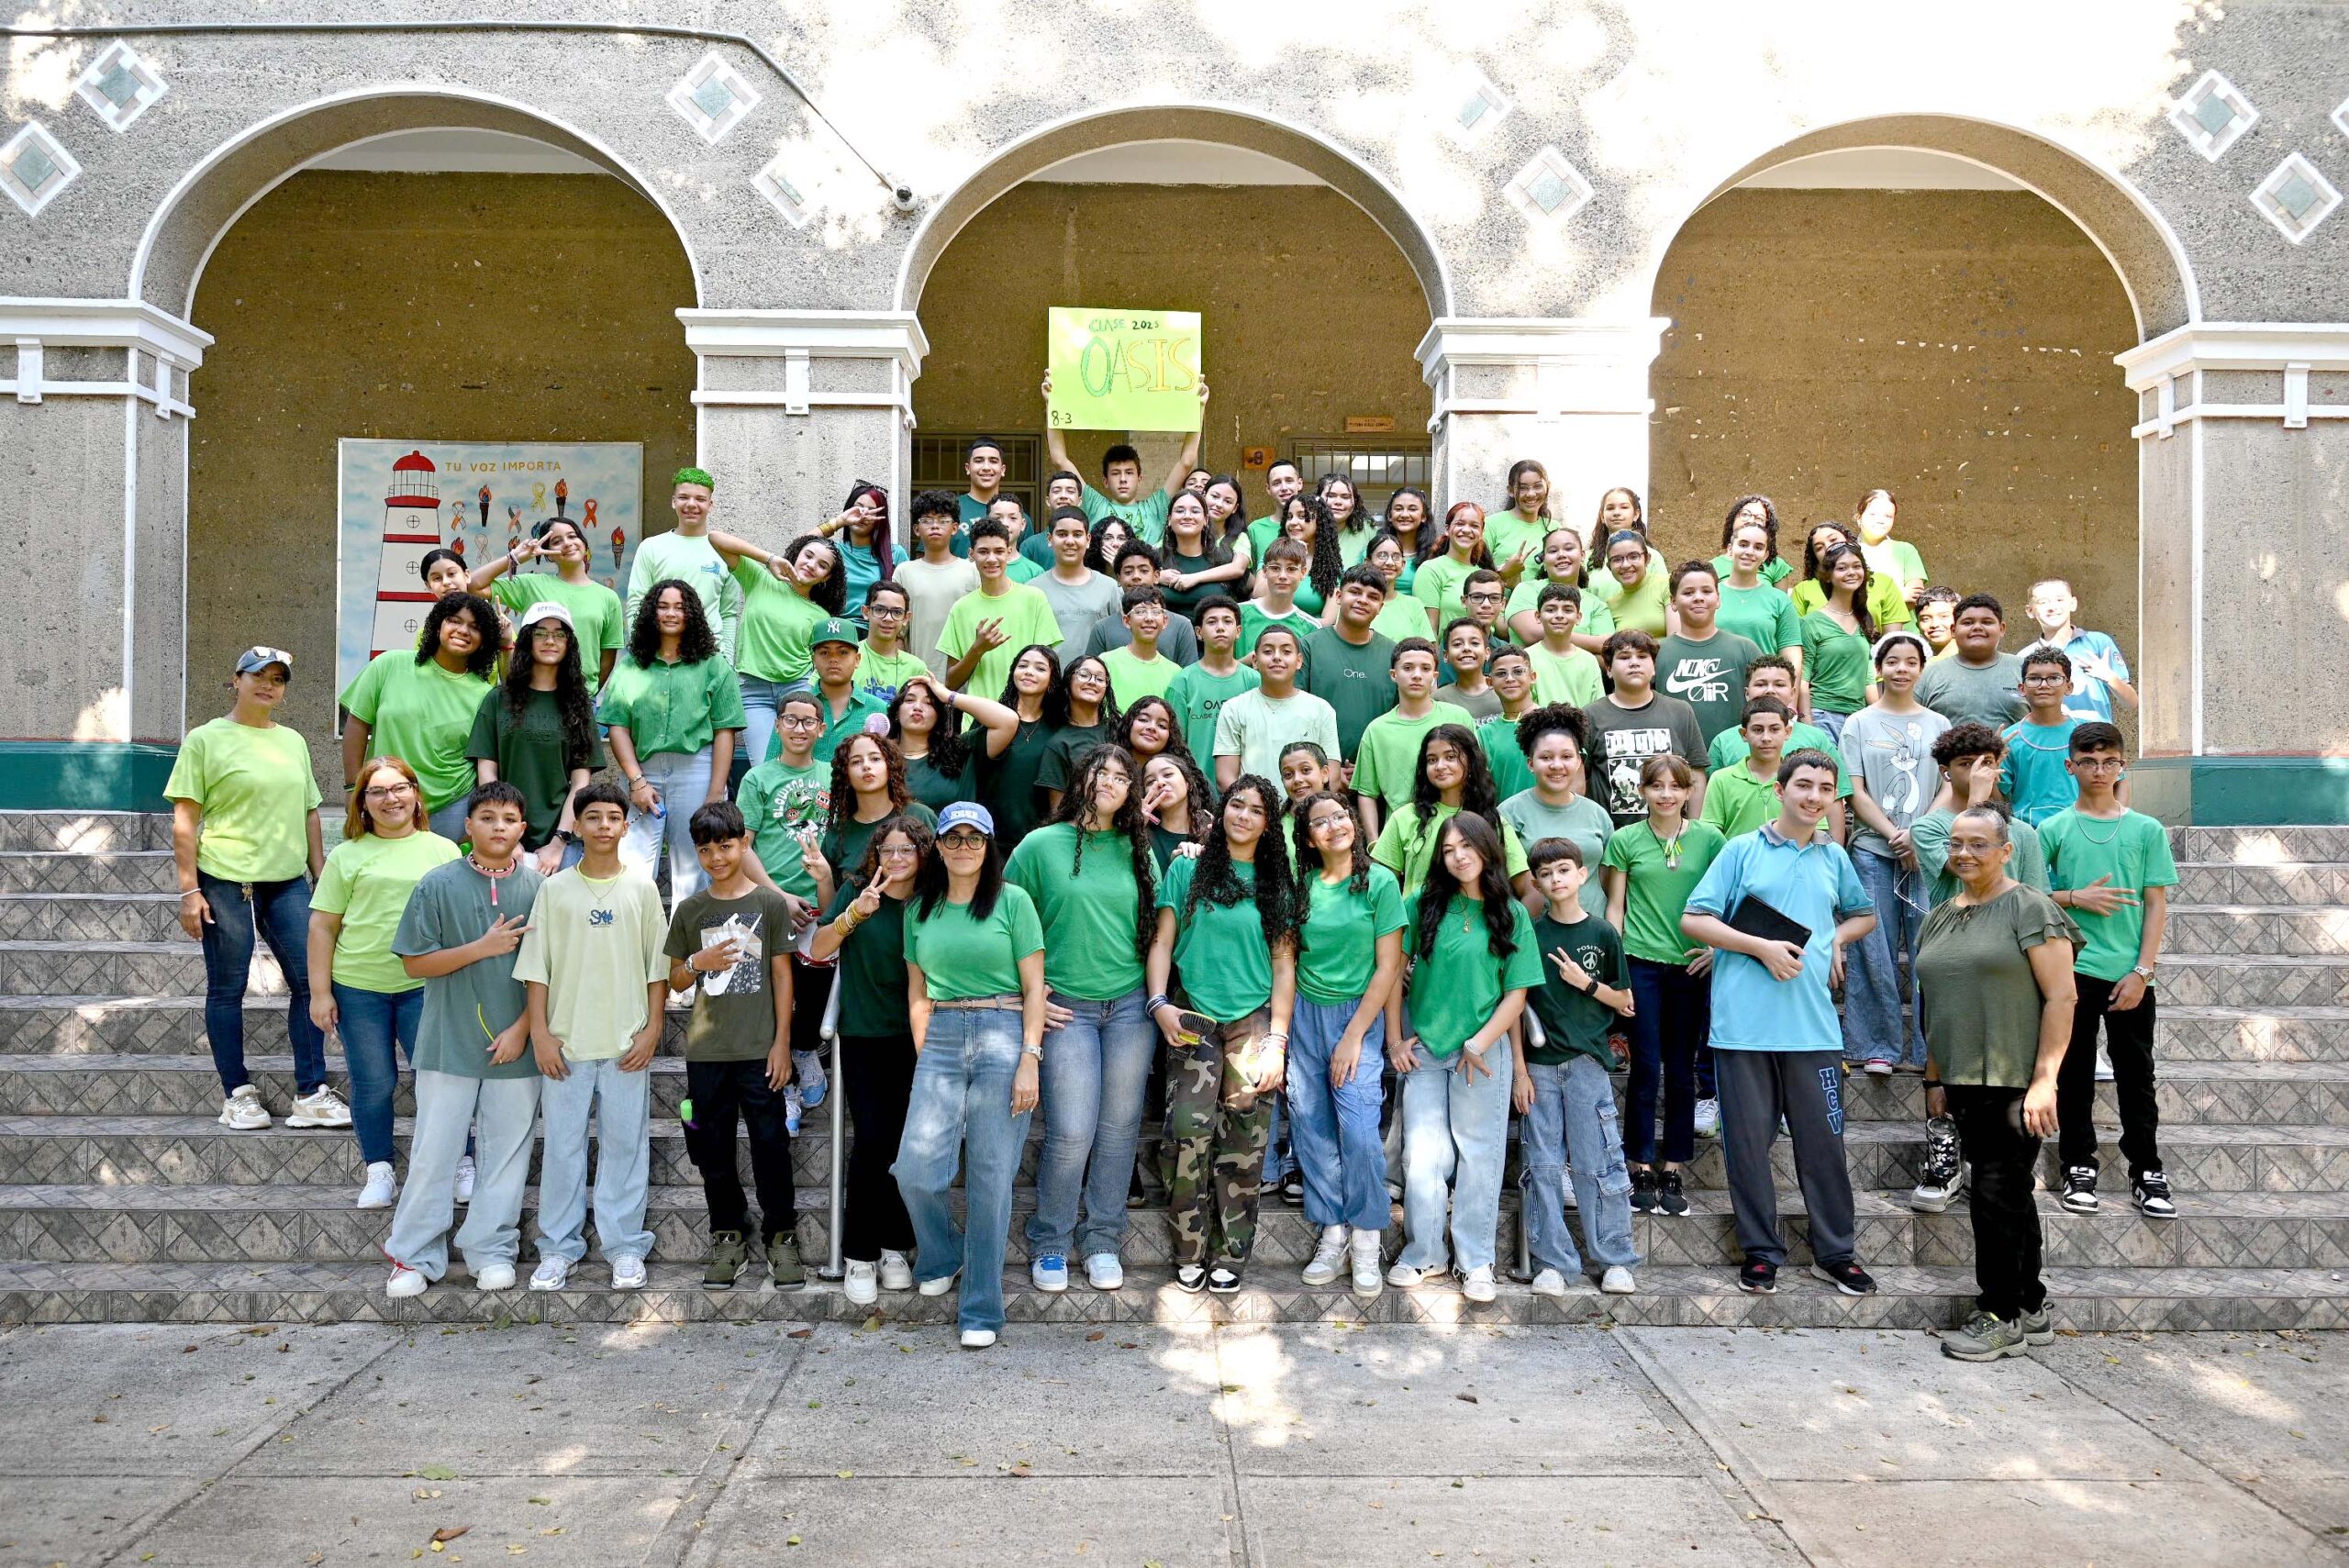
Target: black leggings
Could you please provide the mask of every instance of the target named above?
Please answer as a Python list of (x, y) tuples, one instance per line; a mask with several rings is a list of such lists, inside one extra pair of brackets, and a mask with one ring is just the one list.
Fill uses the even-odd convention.
[(2024, 1091), (2009, 1087), (1952, 1084), (1943, 1086), (1951, 1116), (1956, 1123), (1964, 1157), (1972, 1167), (1969, 1208), (1975, 1248), (1979, 1307), (2010, 1322), (2044, 1306), (2045, 1291), (2042, 1279), (2043, 1231), (2033, 1195), (2033, 1174), (2042, 1141), (2020, 1129), (2018, 1114)]
[(844, 1036), (841, 1042), (841, 1074), (852, 1129), (845, 1176), (842, 1256), (848, 1260), (874, 1263), (884, 1250), (909, 1252), (915, 1245), (914, 1231), (891, 1167), (899, 1151), (915, 1071), (916, 1055), (910, 1033), (887, 1036)]

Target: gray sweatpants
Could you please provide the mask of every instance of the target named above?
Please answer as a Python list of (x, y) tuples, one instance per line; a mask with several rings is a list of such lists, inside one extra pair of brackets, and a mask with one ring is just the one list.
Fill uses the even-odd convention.
[(1821, 1262), (1851, 1262), (1855, 1252), (1854, 1200), (1842, 1141), (1844, 1113), (1841, 1050), (1776, 1051), (1717, 1049), (1714, 1055), (1721, 1121), (1720, 1134), (1739, 1244), (1746, 1258), (1784, 1264), (1787, 1250), (1778, 1229), (1776, 1197), (1770, 1154), (1782, 1114), (1790, 1132), (1814, 1256)]

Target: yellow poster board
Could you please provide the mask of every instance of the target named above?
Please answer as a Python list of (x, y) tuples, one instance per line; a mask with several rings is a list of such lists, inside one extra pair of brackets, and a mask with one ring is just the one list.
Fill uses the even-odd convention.
[(1107, 307), (1048, 307), (1049, 422), (1055, 429), (1195, 432), (1201, 428), (1202, 411), (1197, 390), (1202, 372), (1200, 315), (1196, 312), (1138, 310)]

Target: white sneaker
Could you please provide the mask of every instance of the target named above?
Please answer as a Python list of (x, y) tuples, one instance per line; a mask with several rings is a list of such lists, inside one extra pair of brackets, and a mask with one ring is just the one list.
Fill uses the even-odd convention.
[(322, 1085), (311, 1095), (296, 1098), (291, 1104), (284, 1122), (291, 1128), (349, 1128), (353, 1124), (350, 1109), (340, 1096), (328, 1085)]
[(1055, 1294), (1065, 1292), (1068, 1284), (1068, 1273), (1065, 1255), (1056, 1252), (1038, 1254), (1032, 1261), (1030, 1268), (1031, 1283), (1040, 1291)]
[(517, 1271), (511, 1262), (499, 1261), (485, 1263), (473, 1273), (476, 1289), (483, 1292), (495, 1292), (512, 1289), (517, 1282)]
[(1535, 1295), (1562, 1297), (1567, 1294), (1567, 1287), (1564, 1277), (1557, 1269), (1544, 1268), (1538, 1273), (1531, 1283), (1531, 1289)]
[(1398, 1261), (1386, 1270), (1386, 1280), (1387, 1284), (1403, 1289), (1415, 1288), (1420, 1284), (1431, 1271), (1412, 1266)]
[(389, 1207), (395, 1202), (397, 1189), (395, 1166), (389, 1162), (373, 1162), (366, 1166), (366, 1178), (355, 1207), (362, 1209), (374, 1209)]
[(1605, 1270), (1599, 1287), (1601, 1293), (1612, 1295), (1631, 1295), (1636, 1292), (1636, 1281), (1631, 1270), (1621, 1265), (1610, 1265)]
[(1380, 1269), (1382, 1234), (1376, 1231), (1355, 1231), (1351, 1238), (1351, 1292), (1359, 1298), (1366, 1300), (1377, 1297), (1383, 1284)]
[(795, 1081), (800, 1090), (803, 1108), (808, 1110), (816, 1109), (823, 1104), (828, 1091), (828, 1079), (821, 1053), (816, 1051), (794, 1051)]
[(883, 1250), (879, 1264), (879, 1277), (881, 1289), (900, 1292), (913, 1288), (914, 1282), (911, 1266), (906, 1255), (900, 1251)]
[(639, 1290), (644, 1287), (647, 1282), (647, 1273), (644, 1260), (640, 1257), (623, 1256), (611, 1260), (610, 1266), (611, 1273), (610, 1286), (615, 1291)]
[(1347, 1267), (1350, 1233), (1346, 1226), (1331, 1224), (1321, 1229), (1315, 1251), (1303, 1271), (1302, 1281), (1308, 1286), (1323, 1286), (1332, 1284)]
[(786, 1133), (795, 1138), (799, 1135), (803, 1120), (804, 1106), (800, 1088), (796, 1081), (785, 1088), (784, 1095)]
[(1464, 1277), (1461, 1287), (1464, 1296), (1470, 1302), (1481, 1304), (1493, 1302), (1497, 1296), (1497, 1284), (1493, 1270), (1489, 1267), (1481, 1266), (1472, 1270)]
[(474, 1192), (477, 1176), (476, 1165), (473, 1155), (462, 1156), (453, 1178), (453, 1202), (460, 1206), (469, 1205)]
[(395, 1264), (385, 1287), (387, 1296), (395, 1299), (417, 1296), (425, 1293), (429, 1282), (418, 1272), (402, 1265)]
[(1085, 1266), (1088, 1285), (1097, 1292), (1113, 1292), (1121, 1288), (1124, 1282), (1121, 1260), (1116, 1253), (1095, 1253), (1085, 1258)]
[(844, 1263), (843, 1292), (846, 1299), (853, 1305), (871, 1306), (877, 1300), (878, 1289), (877, 1269), (874, 1262), (851, 1260)]
[(258, 1089), (250, 1084), (232, 1092), (225, 1100), (218, 1120), (221, 1125), (236, 1130), (251, 1130), (265, 1129), (272, 1126), (273, 1119), (261, 1098)]
[(1717, 1138), (1720, 1130), (1720, 1116), (1718, 1098), (1700, 1098), (1695, 1102), (1693, 1121), (1695, 1136), (1707, 1139)]
[(529, 1288), (535, 1292), (556, 1292), (566, 1289), (571, 1264), (568, 1260), (558, 1256), (547, 1256), (538, 1264), (529, 1283)]
[(934, 1298), (945, 1296), (956, 1290), (960, 1269), (941, 1278), (919, 1281), (918, 1292), (921, 1296)]
[(996, 1330), (981, 1329), (963, 1329), (960, 1336), (961, 1348), (967, 1351), (982, 1350), (993, 1347), (997, 1341)]

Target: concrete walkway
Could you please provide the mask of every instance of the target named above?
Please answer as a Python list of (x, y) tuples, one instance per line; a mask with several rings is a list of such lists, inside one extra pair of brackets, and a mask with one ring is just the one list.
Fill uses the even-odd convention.
[(2068, 1336), (2033, 1361), (1961, 1366), (1915, 1333), (1697, 1329), (1019, 1328), (993, 1352), (963, 1354), (939, 1329), (763, 1325), (591, 1329), (25, 1327), (0, 1336), (0, 1407), (11, 1426), (0, 1469), (0, 1563), (457, 1563), (729, 1565), (746, 1562), (1129, 1565), (1522, 1563), (2156, 1564), (2349, 1562), (2349, 1341), (2318, 1335)]

